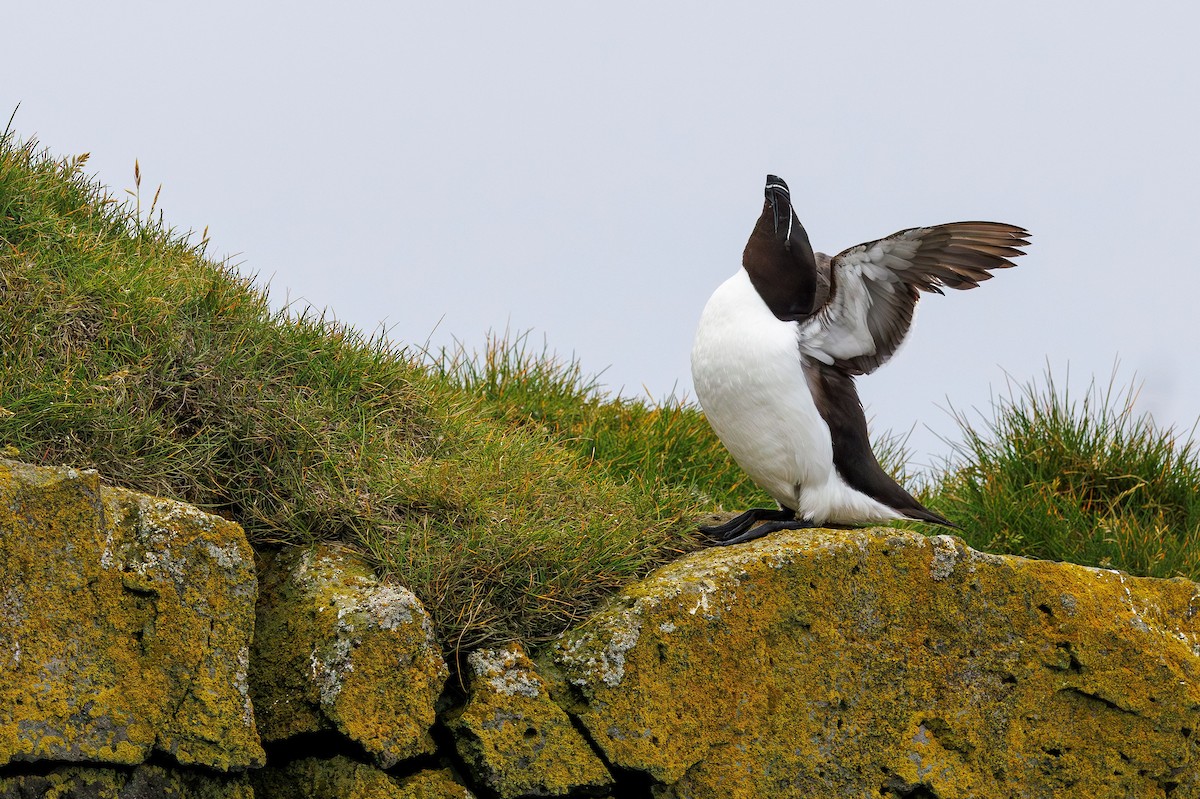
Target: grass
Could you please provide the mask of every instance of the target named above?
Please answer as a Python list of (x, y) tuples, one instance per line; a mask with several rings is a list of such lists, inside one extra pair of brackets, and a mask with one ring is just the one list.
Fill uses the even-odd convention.
[[(767, 501), (727, 456), (695, 405), (606, 396), (592, 377), (520, 334), (492, 337), (478, 353), (463, 347), (433, 353), (369, 336), (311, 309), (271, 310), (266, 291), (228, 264), (206, 257), (207, 242), (166, 227), (154, 201), (144, 214), (139, 191), (119, 202), (85, 174), (86, 156), (59, 160), (5, 132), (0, 152), (0, 447), (14, 447), (24, 461), (97, 468), (109, 482), (193, 503), (240, 522), (258, 548), (338, 539), (360, 548), (379, 571), (414, 589), (430, 610), (441, 642), (453, 653), (504, 640), (545, 641), (585, 616), (621, 585), (697, 546), (694, 519), (719, 508), (738, 510)], [(1131, 395), (1090, 395), (1077, 404), (1051, 384), (1046, 392), (1031, 386), (997, 407), (996, 418), (979, 430), (960, 415), (965, 443), (946, 473), (920, 476), (924, 500), (965, 528), (968, 541), (979, 548), (1119, 567), (1138, 574), (1198, 576), (1200, 470), (1194, 449), (1133, 413)], [(907, 459), (902, 438), (886, 437), (876, 445), (886, 466), (900, 474)]]
[(1158, 428), (1150, 417), (1135, 410), (1136, 389), (1118, 387), (1113, 379), (1103, 388), (1093, 382), (1081, 398), (1074, 397), (1047, 372), (1043, 387), (1033, 383), (1011, 389), (1008, 397), (995, 402), (992, 418), (979, 425), (961, 413), (954, 413), (963, 437), (949, 468), (934, 481), (930, 499), (953, 521), (964, 527), (964, 538), (974, 548), (1118, 569), (1142, 576), (1200, 578), (1200, 461), (1193, 441), (1173, 430)]
[(661, 402), (605, 396), (594, 377), (585, 376), (577, 362), (562, 360), (544, 345), (539, 351), (531, 348), (527, 333), (507, 334), (490, 336), (482, 353), (460, 347), (427, 358), (435, 373), (459, 390), (481, 399), (492, 417), (511, 426), (535, 428), (571, 452), (574, 457), (608, 473), (613, 479), (643, 481), (655, 475), (667, 477), (671, 484), (683, 488), (697, 501), (697, 513), (715, 506), (737, 508), (767, 501), (726, 453), (696, 405), (675, 401)]
[(205, 257), (206, 244), (165, 226), (153, 203), (144, 214), (139, 194), (118, 203), (84, 173), (86, 156), (61, 160), (5, 134), (0, 152), (0, 444), (18, 449), (23, 460), (97, 468), (113, 484), (178, 498), (241, 522), (255, 546), (293, 545), (325, 539), (346, 541), (365, 551), (378, 570), (408, 585), (424, 600), (449, 650), (516, 638), (536, 643), (568, 627), (621, 585), (696, 546), (693, 518), (723, 501), (737, 507), (762, 496), (740, 476), (695, 407), (605, 397), (573, 364), (527, 348), (524, 336), (496, 337), (482, 353), (429, 353), (370, 337), (310, 309), (271, 311), (266, 293), (228, 264)]

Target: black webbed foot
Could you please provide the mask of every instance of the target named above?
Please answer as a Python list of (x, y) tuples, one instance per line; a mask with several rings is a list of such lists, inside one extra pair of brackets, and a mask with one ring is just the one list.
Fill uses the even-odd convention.
[[(795, 511), (785, 508), (775, 509), (753, 508), (720, 525), (709, 526), (699, 525), (700, 532), (710, 539), (714, 545), (727, 545), (752, 540), (773, 531), (781, 529), (800, 529), (813, 526), (810, 522), (795, 520)], [(754, 524), (761, 521), (767, 522), (755, 529)]]
[(735, 536), (725, 539), (714, 541), (713, 546), (727, 546), (754, 540), (779, 530), (790, 530), (811, 528), (815, 526), (810, 520), (790, 519), (792, 520), (768, 521), (756, 527), (752, 527)]
[(698, 530), (708, 537), (720, 541), (741, 534), (755, 523), (762, 520), (783, 521), (794, 519), (794, 511), (789, 509), (771, 508), (752, 508), (722, 524), (710, 526), (700, 525)]

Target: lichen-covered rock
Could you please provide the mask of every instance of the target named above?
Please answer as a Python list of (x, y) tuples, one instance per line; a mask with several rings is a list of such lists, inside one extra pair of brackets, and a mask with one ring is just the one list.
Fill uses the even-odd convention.
[(600, 789), (613, 783), (608, 771), (562, 709), (551, 699), (547, 686), (521, 648), (514, 644), (502, 649), (476, 651), (467, 657), (470, 671), (469, 696), (465, 706), (447, 718), (447, 724), (455, 736), (456, 747), (475, 777), (503, 799), (522, 796), (561, 796), (578, 789)]
[(385, 769), (406, 758), (434, 751), (429, 730), (435, 720), (435, 706), (449, 672), (433, 634), (431, 621), (417, 598), (405, 588), (380, 582), (359, 555), (328, 544), (309, 549), (294, 549), (261, 558), (261, 586), (250, 683), (263, 741), (280, 741), (301, 733), (333, 727), (371, 752)]
[(1199, 797), (1200, 786), (1200, 587), (1190, 581), (1138, 579), (1113, 571), (977, 553), (955, 538), (890, 530), (777, 533), (754, 543), (691, 554), (625, 591), (619, 602), (564, 638), (553, 654), (564, 679), (564, 698), (613, 765), (648, 772), (660, 785), (658, 795), (684, 797), (930, 796), (942, 797)]
[(139, 764), (154, 750), (166, 752), (180, 762), (225, 770), (257, 765), (263, 760), (248, 693), (247, 672), (256, 590), (252, 553), (239, 526), (186, 505), (102, 485), (95, 471), (36, 467), (0, 458), (0, 762), (43, 760)]
[(375, 767), (354, 761), (342, 755), (328, 759), (308, 758), (292, 762), (282, 767), (266, 769), (254, 776), (255, 799), (474, 799), (473, 794), (456, 781), (448, 770), (426, 770), (405, 778), (396, 778)]
[(0, 799), (129, 799), (255, 799), (255, 794), (245, 773), (231, 777), (221, 777), (186, 771), (175, 771), (152, 765), (142, 764), (130, 770), (74, 766), (58, 768), (48, 773), (0, 778)]
[(475, 795), (455, 779), (453, 774), (448, 768), (438, 770), (425, 770), (400, 780), (403, 799), (475, 799)]

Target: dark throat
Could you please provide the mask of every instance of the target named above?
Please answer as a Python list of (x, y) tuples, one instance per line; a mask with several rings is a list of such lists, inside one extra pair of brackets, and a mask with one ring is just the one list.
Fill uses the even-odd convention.
[(809, 316), (813, 310), (817, 282), (815, 259), (806, 234), (797, 220), (791, 220), (790, 237), (786, 238), (788, 226), (786, 216), (777, 227), (772, 208), (768, 201), (748, 241), (743, 254), (743, 264), (757, 292), (775, 316), (784, 321), (796, 321)]

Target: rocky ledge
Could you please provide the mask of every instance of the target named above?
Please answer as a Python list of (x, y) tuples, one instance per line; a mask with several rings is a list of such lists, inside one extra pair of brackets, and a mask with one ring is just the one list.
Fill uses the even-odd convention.
[(919, 796), (923, 797), (1200, 796), (1200, 586), (1190, 581), (1137, 579), (1118, 572), (975, 552), (953, 537), (884, 530), (810, 531), (774, 535), (753, 544), (689, 555), (626, 590), (615, 605), (565, 637), (553, 653), (561, 698), (611, 764), (651, 775), (664, 796)]
[(596, 796), (633, 797), (1200, 797), (1200, 586), (1190, 581), (1132, 578), (1119, 572), (978, 553), (954, 538), (889, 529), (785, 532), (745, 545), (693, 553), (631, 585), (604, 610), (532, 658), (515, 645), (473, 654), (451, 682), (421, 603), (404, 588), (378, 581), (352, 551), (321, 546), (254, 557), (237, 525), (177, 503), (105, 487), (95, 473), (0, 461), (0, 797), (451, 797)]

